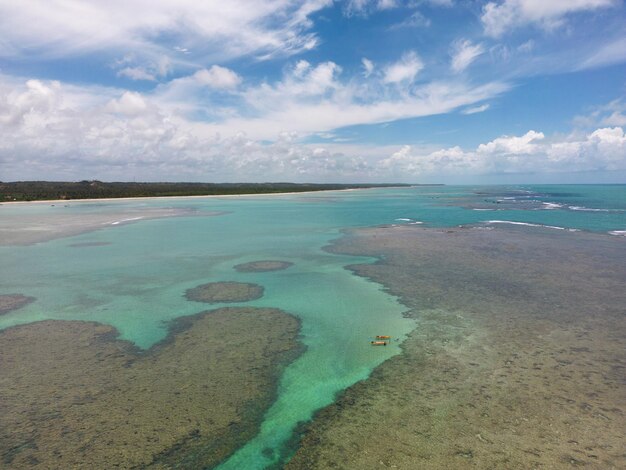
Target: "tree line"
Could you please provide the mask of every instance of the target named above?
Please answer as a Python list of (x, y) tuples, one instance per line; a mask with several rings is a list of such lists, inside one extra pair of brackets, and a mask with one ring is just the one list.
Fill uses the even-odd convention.
[(405, 184), (320, 184), (306, 183), (302, 184), (285, 182), (275, 183), (194, 183), (176, 182), (172, 183), (158, 182), (104, 182), (96, 180), (85, 180), (77, 182), (27, 181), (11, 182), (0, 182), (0, 202), (7, 201), (18, 201), (91, 199), (110, 198), (179, 196), (223, 195), (246, 194), (259, 194), (366, 188), (400, 186), (410, 186)]

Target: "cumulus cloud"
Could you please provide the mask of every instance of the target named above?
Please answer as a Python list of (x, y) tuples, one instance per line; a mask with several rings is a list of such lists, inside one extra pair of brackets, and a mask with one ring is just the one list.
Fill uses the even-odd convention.
[[(279, 83), (234, 91), (257, 116), (228, 117), (216, 123), (191, 120), (181, 113), (179, 102), (172, 98), (172, 87), (165, 87), (149, 94), (112, 89), (92, 89), (34, 80), (19, 83), (0, 75), (0, 131), (4, 137), (0, 143), (3, 178), (47, 177), (66, 178), (85, 178), (95, 174), (119, 180), (135, 170), (146, 178), (243, 179), (271, 178), (290, 179), (304, 175), (309, 179), (364, 177), (366, 173), (375, 179), (379, 176), (373, 153), (386, 151), (378, 147), (327, 145), (312, 146), (301, 143), (300, 136), (351, 124), (381, 122), (403, 116), (427, 115), (480, 101), (502, 90), (499, 84), (472, 89), (460, 84), (429, 84), (417, 89), (408, 97), (394, 88), (397, 98), (386, 98), (382, 95), (373, 103), (364, 102), (364, 97), (371, 98), (372, 90), (350, 82), (344, 83), (339, 80), (340, 68), (331, 61), (315, 65), (299, 61)], [(186, 77), (185, 86), (201, 86), (192, 76)], [(176, 79), (172, 86), (180, 86)]]
[(160, 56), (157, 60), (141, 65), (132, 65), (137, 59), (132, 53), (115, 62), (114, 68), (118, 68), (117, 75), (118, 76), (129, 78), (132, 80), (138, 80), (155, 81), (161, 77), (165, 77), (171, 70), (172, 63), (168, 56)]
[(120, 98), (111, 100), (105, 107), (105, 111), (115, 113), (123, 114), (129, 116), (139, 115), (143, 113), (149, 108), (144, 98), (139, 93), (133, 92), (124, 92)]
[(384, 82), (389, 83), (412, 82), (418, 73), (423, 69), (424, 65), (422, 61), (414, 51), (409, 51), (404, 54), (400, 60), (385, 67), (384, 72)]
[(230, 89), (234, 88), (241, 83), (242, 80), (240, 76), (230, 69), (218, 65), (214, 65), (208, 69), (203, 69), (195, 73), (193, 77), (198, 83), (204, 85), (217, 89)]
[(243, 132), (226, 138), (200, 132), (137, 93), (126, 92), (117, 98), (105, 100), (82, 109), (69, 105), (77, 100), (62, 98), (73, 94), (57, 83), (29, 82), (10, 96), (1, 93), (0, 129), (6, 137), (0, 143), (0, 159), (3, 169), (3, 178), (61, 178), (78, 179), (96, 176), (103, 178), (124, 179), (137, 172), (147, 179), (153, 178), (163, 180), (188, 179), (246, 180), (253, 181), (270, 179), (291, 180), (316, 180), (334, 178), (356, 178), (369, 168), (359, 153), (348, 155), (335, 148), (299, 144), (291, 133), (283, 133), (271, 144), (247, 137)]
[(451, 54), (451, 67), (454, 72), (458, 73), (464, 70), (479, 56), (485, 52), (484, 47), (480, 44), (472, 44), (472, 42), (468, 40), (460, 40), (453, 43)]
[[(97, 162), (103, 167), (118, 167), (135, 162), (160, 161), (165, 166), (195, 158), (199, 155), (213, 155), (206, 148), (221, 148), (222, 144), (242, 133), (251, 142), (284, 140), (285, 133), (302, 137), (350, 125), (382, 123), (404, 118), (444, 113), (492, 98), (508, 89), (508, 84), (496, 82), (470, 86), (461, 81), (414, 84), (413, 79), (420, 65), (416, 55), (409, 53), (397, 62), (381, 69), (372, 67), (371, 75), (344, 77), (341, 67), (330, 61), (314, 64), (301, 60), (286, 68), (282, 78), (272, 83), (245, 84), (234, 71), (217, 65), (157, 86), (153, 91), (141, 93), (111, 88), (81, 87), (56, 82), (16, 79), (0, 75), (0, 123), (2, 134), (11, 136), (2, 142), (2, 157), (16, 160), (44, 155), (67, 158), (67, 166), (88, 166)], [(215, 144), (218, 135), (221, 143)]]
[(503, 136), (484, 144), (480, 144), (475, 150), (464, 150), (457, 146), (429, 152), (421, 151), (410, 146), (404, 146), (380, 162), (381, 167), (392, 170), (396, 174), (409, 173), (415, 176), (433, 174), (445, 176), (461, 175), (512, 174), (575, 172), (626, 170), (626, 136), (621, 126), (612, 128), (601, 128), (583, 136), (571, 135), (561, 139), (547, 139), (543, 133), (532, 130), (521, 136)]
[(519, 137), (513, 136), (512, 137), (504, 136), (496, 139), (486, 144), (482, 144), (478, 146), (477, 151), (479, 153), (498, 153), (508, 155), (517, 155), (534, 153), (538, 147), (535, 141), (544, 139), (545, 137), (543, 133), (530, 130), (524, 135)]
[(528, 24), (537, 24), (543, 27), (552, 28), (559, 26), (566, 14), (613, 6), (617, 3), (613, 0), (505, 0), (501, 3), (489, 2), (483, 8), (481, 19), (486, 34), (493, 37), (500, 37), (507, 31)]
[[(443, 180), (460, 175), (505, 174), (574, 171), (626, 171), (626, 136), (621, 126), (600, 127), (584, 134), (574, 133), (564, 137), (550, 137), (533, 129), (520, 136), (502, 136), (471, 149), (456, 147), (427, 149), (408, 145), (397, 148), (335, 143), (321, 145), (301, 143), (295, 131), (280, 132), (271, 143), (243, 132), (227, 135), (216, 134), (211, 126), (186, 120), (160, 105), (157, 98), (138, 93), (113, 90), (93, 90), (90, 99), (82, 99), (90, 92), (58, 83), (30, 80), (17, 85), (0, 80), (0, 157), (4, 178), (60, 178), (79, 179), (93, 177), (123, 179), (136, 172), (146, 179), (250, 180), (273, 179), (305, 181), (320, 180), (344, 181), (355, 180), (412, 180), (431, 175)], [(305, 82), (324, 69), (310, 65), (298, 79)], [(292, 74), (296, 94), (309, 92)], [(375, 111), (356, 107), (349, 112), (350, 116)], [(302, 110), (307, 119), (316, 108)], [(342, 106), (331, 109), (341, 114)], [(332, 80), (326, 86), (336, 86)]]
[(22, 125), (29, 117), (42, 113), (44, 114), (53, 109), (60, 98), (59, 94), (61, 85), (57, 80), (46, 84), (39, 80), (27, 80), (21, 90), (12, 89), (4, 85), (0, 89), (0, 124), (9, 127)]

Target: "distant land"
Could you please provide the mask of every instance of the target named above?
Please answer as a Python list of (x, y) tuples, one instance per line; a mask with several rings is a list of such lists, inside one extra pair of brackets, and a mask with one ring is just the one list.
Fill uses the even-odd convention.
[(299, 192), (390, 187), (408, 187), (414, 185), (406, 184), (303, 184), (279, 182), (275, 183), (221, 183), (149, 182), (104, 182), (96, 180), (85, 180), (78, 182), (21, 181), (17, 182), (0, 182), (0, 202), (5, 201), (69, 200), (86, 199), (187, 196), (220, 195), (257, 194)]

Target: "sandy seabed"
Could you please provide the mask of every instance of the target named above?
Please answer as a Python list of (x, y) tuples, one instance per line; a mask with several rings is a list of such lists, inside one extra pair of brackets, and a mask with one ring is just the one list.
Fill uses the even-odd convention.
[(301, 444), (287, 469), (462, 469), (567, 469), (571, 468), (626, 469), (626, 241), (615, 237), (532, 228), (463, 228), (443, 230), (408, 227), (358, 229), (332, 246), (330, 251), (382, 257), (377, 264), (352, 266), (353, 272), (380, 282), (407, 305), (418, 326), (403, 344), (403, 353), (388, 360), (363, 381), (346, 390), (335, 403), (320, 412), (303, 431)]
[[(10, 216), (0, 218), (0, 246), (30, 245), (47, 241), (81, 234), (147, 220), (171, 217), (189, 217), (196, 216), (200, 217), (219, 216), (227, 212), (213, 211), (200, 212), (192, 209), (180, 208), (133, 208), (121, 207), (114, 211), (102, 212), (96, 208), (91, 212), (76, 213), (69, 211), (67, 207), (54, 205), (47, 213), (25, 214), (20, 214), (18, 219), (14, 222)], [(86, 244), (69, 245), (74, 247), (89, 246), (100, 246), (94, 243)], [(86, 204), (82, 201), (74, 204)]]

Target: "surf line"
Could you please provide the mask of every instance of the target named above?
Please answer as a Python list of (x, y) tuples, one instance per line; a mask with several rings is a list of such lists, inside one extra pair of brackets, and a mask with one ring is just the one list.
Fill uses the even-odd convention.
[(144, 218), (143, 216), (139, 216), (139, 217), (124, 219), (117, 221), (111, 222), (110, 225), (118, 225), (122, 223), (132, 221), (139, 220)]

